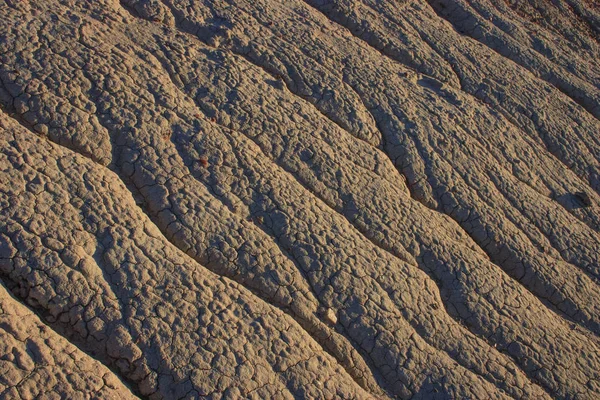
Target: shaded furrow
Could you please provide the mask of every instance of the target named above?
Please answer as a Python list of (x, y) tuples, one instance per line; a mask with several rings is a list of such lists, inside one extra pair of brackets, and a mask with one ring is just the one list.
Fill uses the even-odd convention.
[[(446, 213), (454, 219), (461, 228), (472, 238), (474, 242), (478, 244), (481, 249), (488, 254), (495, 263), (500, 266), (504, 266), (503, 270), (510, 270), (507, 265), (492, 252), (488, 248), (488, 246), (484, 245), (478, 238), (473, 235), (473, 232), (465, 228), (465, 223), (470, 221), (460, 220), (455, 217), (454, 213)], [(320, 7), (316, 7), (310, 0), (308, 3), (316, 8), (314, 9), (320, 10), (324, 8), (323, 13), (325, 15), (329, 18), (335, 18), (331, 20), (334, 24), (340, 22), (339, 15), (331, 12), (327, 12), (327, 6)], [(586, 324), (584, 318), (584, 322), (578, 318), (574, 320), (581, 324), (586, 328), (591, 328), (597, 335), (599, 331), (598, 328), (598, 323), (594, 322), (591, 326)], [(425, 202), (419, 196), (415, 196), (412, 192), (412, 197), (436, 212), (441, 212), (437, 208), (433, 207)], [(547, 297), (543, 295), (541, 291), (532, 290), (530, 286), (524, 285), (527, 290), (541, 297), (546, 299), (550, 299), (552, 297)], [(564, 312), (556, 308), (560, 304), (554, 300), (552, 309), (560, 314)], [(353, 33), (351, 34), (355, 35), (359, 39), (364, 42), (372, 46), (374, 46), (370, 40), (363, 39), (362, 36), (357, 36)], [(417, 183), (413, 181), (415, 180), (408, 179), (410, 189)], [(587, 269), (580, 266), (577, 266), (587, 275), (591, 274)], [(372, 115), (376, 118), (375, 113), (365, 103), (365, 105), (370, 111)], [(382, 52), (376, 48), (384, 57), (392, 57), (387, 54)], [(384, 139), (386, 137), (386, 133), (379, 128)], [(356, 89), (352, 89), (361, 97), (360, 93)], [(399, 172), (404, 174), (403, 169), (399, 167)], [(389, 154), (390, 149), (387, 147), (383, 147), (388, 150), (385, 152)], [(573, 261), (565, 258), (564, 262), (571, 262)], [(593, 229), (598, 230), (598, 227), (589, 226)], [(564, 257), (563, 252), (559, 250), (559, 254)], [(421, 39), (428, 43), (426, 38), (421, 37)], [(425, 160), (425, 156), (422, 153), (421, 158)], [(565, 297), (563, 296), (560, 302), (564, 301)], [(431, 42), (430, 44), (430, 48), (435, 49), (435, 46), (431, 47)], [(485, 104), (486, 108), (491, 107), (490, 105), (486, 105)], [(393, 58), (393, 61), (398, 61), (397, 59)], [(574, 315), (570, 315), (571, 318), (575, 317)], [(591, 222), (586, 221), (588, 225)], [(594, 278), (594, 281), (597, 285), (597, 282)], [(474, 99), (478, 102), (481, 100)], [(370, 36), (371, 40), (374, 36)], [(456, 76), (460, 76), (458, 72)], [(514, 277), (514, 273), (510, 275)], [(592, 317), (596, 313), (592, 313)], [(416, 26), (413, 26), (416, 30)], [(449, 65), (452, 65), (451, 61)], [(467, 92), (467, 96), (470, 96)], [(398, 163), (393, 163), (396, 165)]]
[[(597, 97), (589, 94), (590, 90), (585, 90), (581, 86), (589, 86), (586, 82), (575, 76), (568, 78), (571, 74), (563, 69), (557, 73), (547, 66), (544, 61), (536, 62), (537, 58), (533, 54), (530, 59), (522, 50), (516, 54), (512, 52), (515, 43), (507, 44), (511, 41), (495, 35), (493, 39), (504, 42), (498, 45), (492, 38), (488, 38), (482, 26), (488, 23), (484, 15), (477, 14), (482, 18), (478, 19), (467, 11), (467, 7), (474, 8), (471, 4), (467, 5), (455, 0), (433, 0), (429, 3), (439, 16), (454, 25), (458, 31), (480, 42), (502, 57), (506, 58), (535, 74), (570, 98), (597, 119), (600, 119), (600, 105)], [(469, 16), (463, 19), (458, 19), (457, 14)], [(531, 65), (536, 65), (538, 69), (533, 69)], [(544, 54), (537, 53), (541, 58)], [(476, 13), (480, 10), (475, 9)]]

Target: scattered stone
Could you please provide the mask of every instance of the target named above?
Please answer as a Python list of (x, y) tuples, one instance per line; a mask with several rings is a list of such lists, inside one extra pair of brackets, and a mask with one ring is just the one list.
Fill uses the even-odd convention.
[(337, 318), (336, 314), (334, 310), (330, 308), (326, 308), (322, 313), (322, 316), (324, 320), (327, 324), (332, 326), (337, 324)]

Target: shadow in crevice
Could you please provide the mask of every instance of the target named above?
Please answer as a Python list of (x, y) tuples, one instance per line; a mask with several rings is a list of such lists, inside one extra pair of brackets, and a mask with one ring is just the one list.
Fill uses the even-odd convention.
[(573, 193), (567, 193), (560, 196), (556, 199), (558, 203), (562, 205), (566, 209), (570, 211), (579, 209), (591, 207), (592, 203), (590, 196), (584, 192), (575, 192)]

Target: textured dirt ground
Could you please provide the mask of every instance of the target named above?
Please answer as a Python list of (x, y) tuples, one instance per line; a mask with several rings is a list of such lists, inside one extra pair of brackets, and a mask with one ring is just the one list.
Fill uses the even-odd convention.
[(413, 0), (251, 0), (0, 0), (0, 399), (66, 398), (163, 399), (228, 398), (400, 398), (404, 399), (513, 398), (600, 399), (600, 6), (596, 0)]

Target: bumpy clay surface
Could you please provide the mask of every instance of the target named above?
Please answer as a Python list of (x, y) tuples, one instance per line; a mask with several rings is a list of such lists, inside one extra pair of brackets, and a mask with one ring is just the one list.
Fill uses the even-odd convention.
[(359, 398), (450, 399), (463, 398), (600, 399), (600, 5), (594, 0), (393, 0), (220, 0), (0, 0), (0, 398), (145, 398), (150, 399), (245, 398)]
[(52, 330), (34, 314), (10, 295), (4, 286), (0, 286), (0, 398), (45, 399), (106, 399), (123, 400), (136, 398), (106, 366), (86, 354)]

